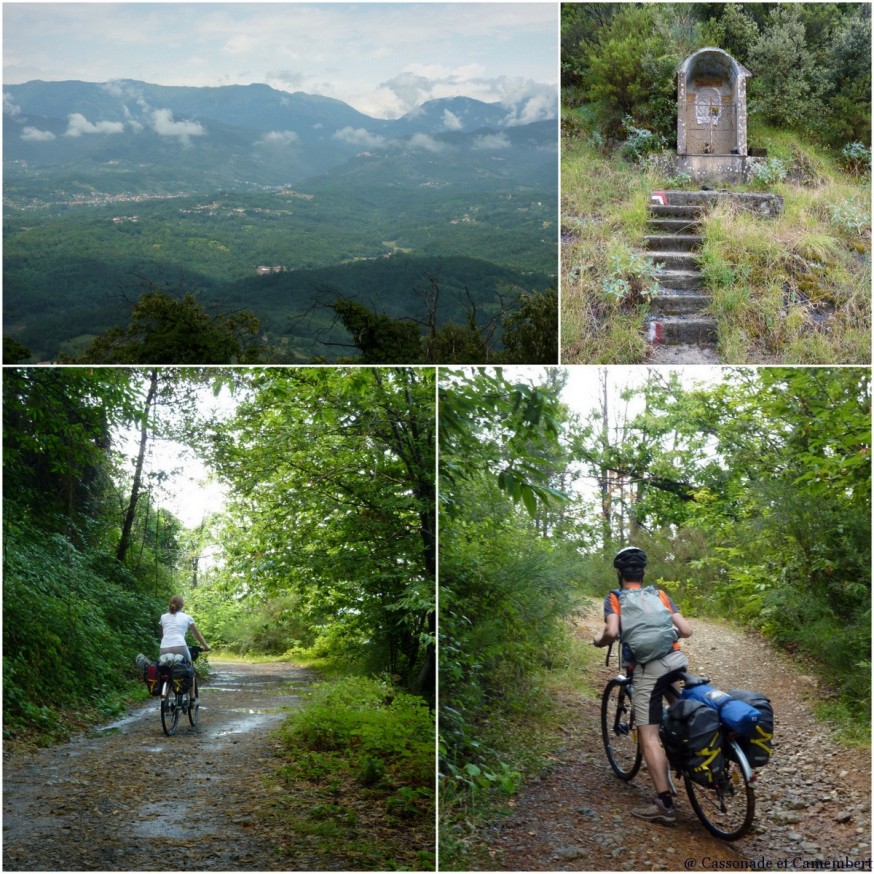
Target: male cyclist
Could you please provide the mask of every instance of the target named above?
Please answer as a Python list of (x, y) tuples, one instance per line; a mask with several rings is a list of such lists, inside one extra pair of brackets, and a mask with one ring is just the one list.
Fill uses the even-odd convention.
[(620, 588), (609, 593), (604, 600), (605, 628), (592, 640), (595, 647), (607, 646), (621, 636), (623, 643), (622, 660), (628, 671), (634, 669), (634, 716), (646, 765), (657, 793), (652, 805), (630, 811), (635, 817), (672, 825), (676, 818), (668, 776), (668, 762), (659, 737), (662, 708), (662, 697), (675, 671), (687, 669), (687, 659), (680, 649), (678, 638), (690, 638), (693, 629), (664, 591), (642, 585), (647, 558), (643, 551), (634, 547), (625, 547), (615, 556), (613, 564), (617, 570)]

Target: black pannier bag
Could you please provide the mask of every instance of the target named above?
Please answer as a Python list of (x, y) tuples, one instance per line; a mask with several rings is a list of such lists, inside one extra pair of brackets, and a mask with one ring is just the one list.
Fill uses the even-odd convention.
[(727, 694), (745, 703), (759, 711), (760, 716), (754, 735), (750, 738), (738, 737), (737, 740), (751, 767), (760, 768), (768, 764), (772, 751), (772, 743), (774, 724), (773, 708), (769, 699), (760, 693), (747, 690), (731, 690)]
[(189, 663), (179, 663), (172, 666), (171, 675), (175, 691), (185, 692), (189, 691), (194, 675), (194, 667)]
[(718, 712), (713, 708), (702, 702), (690, 699), (682, 699), (672, 704), (665, 713), (660, 728), (660, 735), (672, 768), (689, 774), (692, 780), (708, 787), (722, 777), (724, 769), (724, 757), (722, 749), (722, 729)]

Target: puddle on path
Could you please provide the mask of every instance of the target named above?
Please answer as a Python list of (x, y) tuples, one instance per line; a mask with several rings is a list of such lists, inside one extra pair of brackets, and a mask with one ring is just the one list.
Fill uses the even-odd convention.
[(282, 714), (277, 712), (265, 712), (250, 712), (249, 716), (236, 720), (226, 728), (216, 732), (214, 736), (219, 737), (235, 734), (246, 733), (259, 726), (267, 722), (281, 718)]
[(144, 708), (131, 715), (126, 716), (108, 724), (95, 728), (94, 730), (101, 733), (105, 733), (113, 731), (120, 731), (127, 726), (132, 724), (155, 712), (150, 708)]

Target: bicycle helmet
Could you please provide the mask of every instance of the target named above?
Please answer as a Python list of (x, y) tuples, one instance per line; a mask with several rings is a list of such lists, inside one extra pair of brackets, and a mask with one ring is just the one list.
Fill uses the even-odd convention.
[(613, 566), (620, 571), (631, 569), (641, 570), (647, 565), (647, 558), (645, 553), (641, 549), (634, 547), (626, 547), (619, 551), (614, 558)]

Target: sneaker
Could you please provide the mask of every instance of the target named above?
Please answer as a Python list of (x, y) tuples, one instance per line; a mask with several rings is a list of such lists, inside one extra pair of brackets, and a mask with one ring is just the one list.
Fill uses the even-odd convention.
[(676, 822), (676, 812), (673, 806), (669, 808), (664, 805), (659, 798), (655, 798), (649, 807), (635, 809), (630, 812), (634, 816), (646, 820), (671, 825)]

